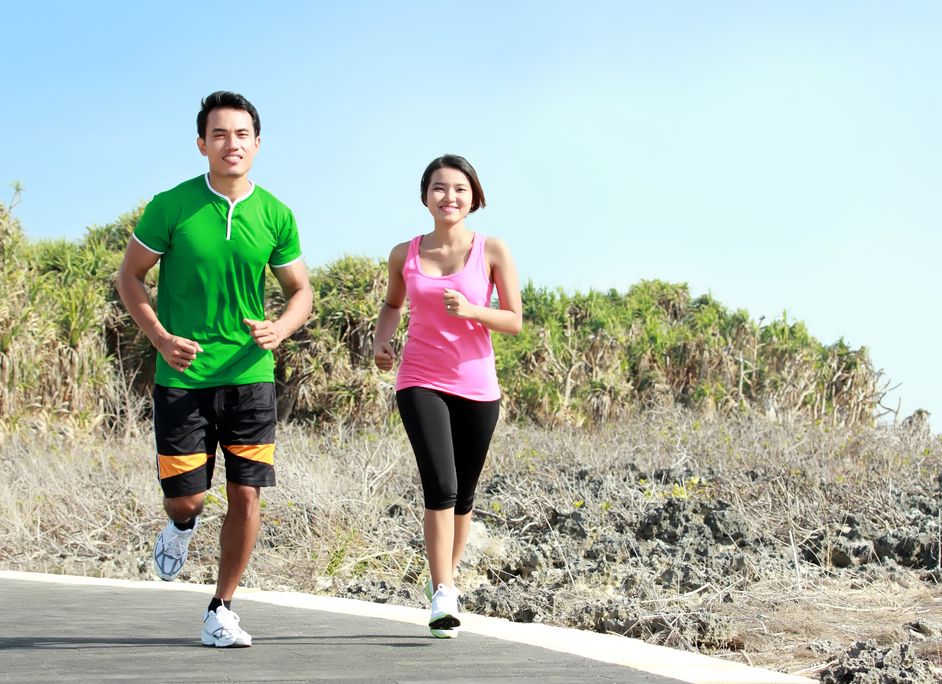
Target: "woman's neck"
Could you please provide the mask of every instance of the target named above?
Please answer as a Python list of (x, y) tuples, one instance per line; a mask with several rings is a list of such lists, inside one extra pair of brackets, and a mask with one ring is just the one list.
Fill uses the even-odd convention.
[(434, 242), (441, 246), (453, 246), (465, 244), (471, 239), (472, 232), (465, 225), (464, 220), (457, 223), (442, 223), (436, 222), (432, 234)]

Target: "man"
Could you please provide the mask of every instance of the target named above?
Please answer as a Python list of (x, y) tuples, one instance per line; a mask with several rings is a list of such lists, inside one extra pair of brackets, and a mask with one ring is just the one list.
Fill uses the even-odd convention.
[[(208, 160), (210, 171), (153, 197), (131, 237), (118, 277), (118, 291), (132, 318), (159, 352), (154, 391), (154, 422), (157, 447), (157, 467), (169, 521), (157, 539), (153, 554), (156, 573), (168, 582), (180, 574), (212, 477), (218, 444), (225, 457), (228, 508), (220, 536), (220, 554), (216, 593), (204, 614), (202, 644), (217, 647), (250, 647), (252, 637), (241, 628), (230, 603), (251, 555), (259, 527), (259, 487), (275, 485), (274, 463), (275, 405), (273, 350), (308, 319), (312, 306), (312, 294), (294, 217), (286, 206), (247, 178), (260, 144), (260, 121), (255, 107), (241, 95), (218, 90), (204, 99), (197, 118), (198, 148)], [(284, 293), (286, 305), (279, 319), (264, 320), (265, 266), (270, 267)], [(150, 302), (143, 279), (160, 262), (156, 312)]]

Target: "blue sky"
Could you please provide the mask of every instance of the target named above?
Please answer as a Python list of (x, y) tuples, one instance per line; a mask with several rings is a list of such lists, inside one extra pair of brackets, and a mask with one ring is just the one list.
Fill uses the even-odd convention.
[(464, 155), (476, 166), (484, 185), (489, 207), (473, 218), (472, 228), (504, 238), (513, 249), (523, 280), (574, 290), (625, 288), (646, 277), (688, 283), (694, 295), (710, 292), (727, 306), (770, 318), (786, 310), (826, 344), (843, 336), (852, 346), (868, 346), (875, 365), (902, 386), (886, 400), (907, 414), (920, 407), (931, 410), (934, 430), (942, 423), (942, 370), (936, 358), (942, 327), (935, 309), (942, 291), (939, 189), (942, 185), (942, 4), (934, 2), (489, 2), (450, 4), (423, 2), (276, 2), (50, 3), (3, 3), (3, 103), (0, 119), (7, 136), (0, 158), (0, 184), (20, 180), (26, 189), (16, 210), (31, 238), (80, 237), (88, 225), (106, 223), (158, 192), (206, 170), (195, 144), (195, 117), (201, 97), (216, 89), (238, 90), (254, 101), (262, 116), (262, 145), (252, 177), (294, 208), (308, 265), (319, 266), (348, 253), (384, 258), (393, 244), (431, 228), (418, 196), (418, 179), (427, 161), (447, 151)]

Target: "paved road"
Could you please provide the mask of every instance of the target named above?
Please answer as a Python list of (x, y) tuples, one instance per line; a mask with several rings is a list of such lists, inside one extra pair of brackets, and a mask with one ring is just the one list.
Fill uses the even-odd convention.
[[(234, 606), (254, 640), (252, 649), (212, 649), (199, 644), (201, 614), (208, 600), (207, 589), (157, 583), (85, 583), (39, 575), (29, 579), (19, 573), (0, 573), (0, 677), (7, 681), (253, 681), (532, 682), (610, 681), (661, 684), (692, 681), (689, 663), (679, 679), (595, 659), (466, 631), (456, 640), (435, 640), (421, 624), (425, 611), (400, 608), (406, 619), (370, 616), (376, 605), (336, 599), (325, 609), (283, 606), (302, 602), (305, 595), (286, 594), (272, 600), (265, 592), (237, 600)], [(486, 632), (495, 625), (503, 629), (523, 627), (508, 622), (474, 616), (475, 631)], [(776, 681), (760, 677), (765, 671), (742, 667), (734, 681)], [(350, 614), (339, 612), (333, 606), (351, 606)], [(757, 679), (741, 678), (748, 671), (756, 673)], [(613, 644), (636, 642), (624, 639)]]

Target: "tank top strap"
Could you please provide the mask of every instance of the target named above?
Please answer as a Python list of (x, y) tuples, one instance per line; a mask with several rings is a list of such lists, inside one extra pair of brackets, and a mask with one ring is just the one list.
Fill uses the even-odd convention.
[(419, 246), (423, 235), (418, 235), (413, 238), (410, 242), (408, 250), (407, 259), (413, 259), (417, 257), (419, 253)]
[(422, 237), (423, 236), (419, 235), (410, 240), (404, 265), (404, 270), (418, 270), (419, 245)]
[(480, 233), (475, 233), (475, 237), (473, 242), (471, 254), (469, 257), (469, 262), (468, 266), (474, 267), (487, 279), (490, 275), (486, 260), (485, 249), (486, 236)]

